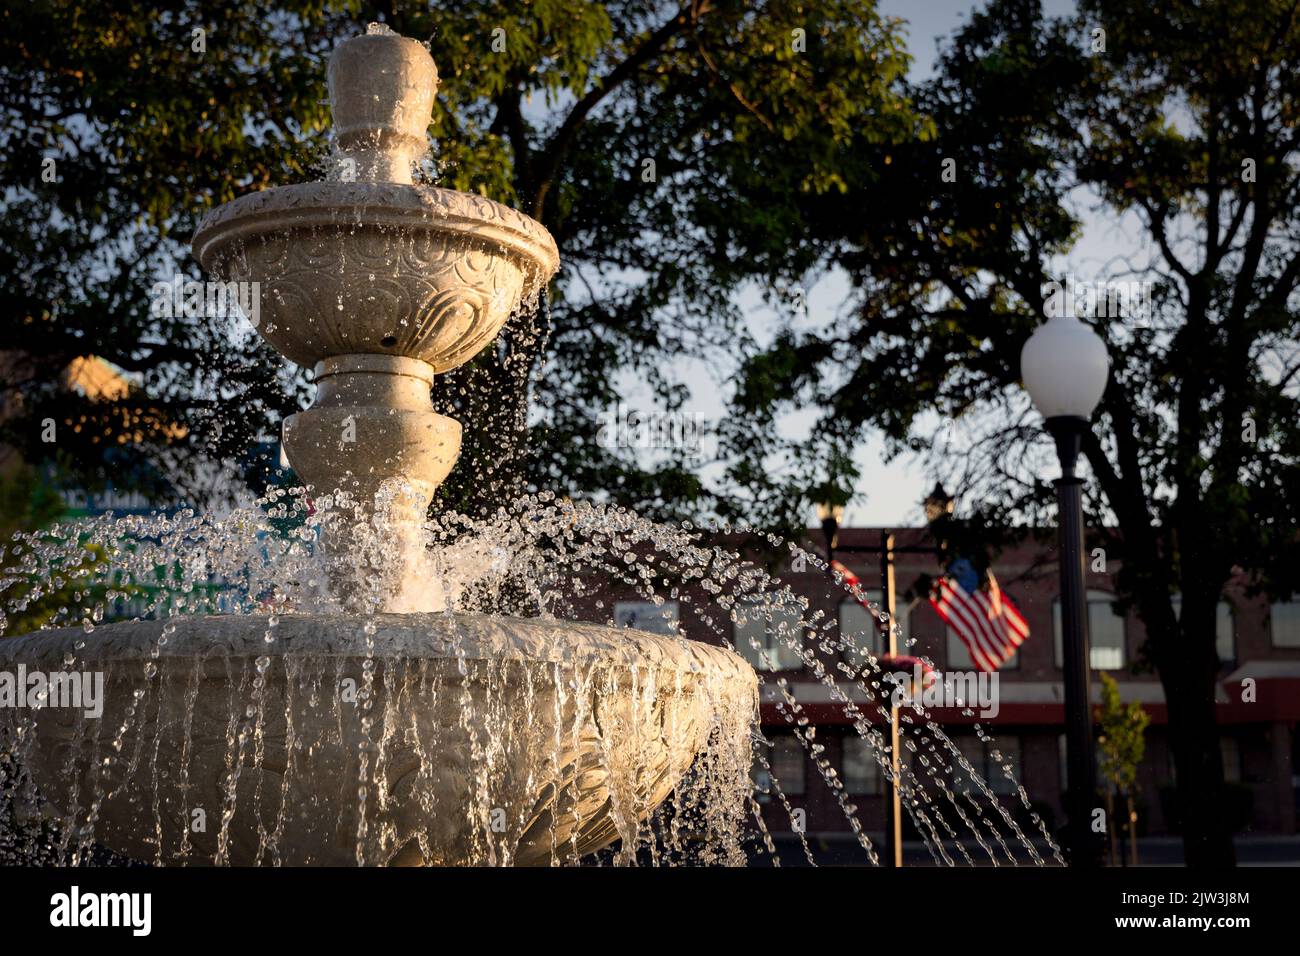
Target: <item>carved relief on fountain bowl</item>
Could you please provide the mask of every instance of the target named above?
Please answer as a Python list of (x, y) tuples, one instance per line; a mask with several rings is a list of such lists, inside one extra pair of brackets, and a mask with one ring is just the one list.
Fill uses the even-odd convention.
[(487, 345), (518, 306), (537, 297), (559, 265), (555, 241), (539, 223), (505, 206), (475, 195), (428, 187), (398, 184), (325, 182), (271, 189), (243, 197), (209, 212), (193, 239), (193, 251), (205, 270), (227, 281), (259, 283), (258, 331), (277, 351), (307, 368), (332, 355), (380, 352), (420, 359), (441, 373), (464, 363)]

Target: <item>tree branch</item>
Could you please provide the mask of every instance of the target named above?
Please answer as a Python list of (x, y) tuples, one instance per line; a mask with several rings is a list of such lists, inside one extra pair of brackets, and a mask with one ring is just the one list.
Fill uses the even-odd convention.
[(566, 156), (587, 117), (596, 106), (615, 89), (630, 78), (646, 63), (661, 51), (674, 36), (683, 31), (693, 18), (704, 12), (704, 6), (691, 13), (683, 9), (656, 30), (606, 76), (595, 84), (574, 106), (543, 149), (539, 153), (530, 211), (532, 216), (543, 221), (545, 202)]

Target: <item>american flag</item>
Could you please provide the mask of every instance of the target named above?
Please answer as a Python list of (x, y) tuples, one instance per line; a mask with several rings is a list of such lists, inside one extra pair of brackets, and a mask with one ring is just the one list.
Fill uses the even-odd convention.
[[(883, 632), (887, 623), (879, 621), (879, 614), (885, 611), (883, 599), (879, 607), (873, 607), (865, 597), (865, 590), (859, 577), (846, 566), (837, 560), (831, 560), (830, 566), (831, 571), (842, 578), (843, 585), (850, 590), (854, 598), (871, 616), (878, 630)], [(891, 620), (889, 627), (894, 624)]]
[(978, 575), (967, 561), (957, 561), (951, 566), (948, 574), (939, 579), (930, 600), (937, 613), (956, 633), (965, 645), (976, 667), (985, 672), (995, 671), (1010, 658), (1029, 635), (1027, 623), (1012, 601), (1002, 593), (991, 570), (986, 573), (987, 588), (980, 589)]
[(863, 591), (860, 578), (846, 566), (837, 560), (831, 560), (830, 569), (841, 577), (844, 585), (853, 593), (855, 600), (869, 612), (875, 620), (879, 610), (883, 610), (883, 606), (879, 609), (872, 607), (864, 597), (859, 596)]

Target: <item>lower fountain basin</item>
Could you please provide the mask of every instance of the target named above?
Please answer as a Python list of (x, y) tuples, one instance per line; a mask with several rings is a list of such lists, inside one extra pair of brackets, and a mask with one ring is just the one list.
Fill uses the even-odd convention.
[(732, 651), (678, 638), (561, 621), (450, 614), (379, 615), (369, 633), (361, 617), (287, 614), (191, 617), (44, 632), (0, 642), (0, 670), (103, 673), (102, 717), (62, 705), (0, 712), (16, 745), (15, 757), (30, 773), (40, 814), (55, 824), (66, 849), (99, 844), (133, 859), (165, 864), (410, 864), (529, 865), (567, 863), (621, 839), (624, 853), (633, 853), (646, 820), (677, 786), (748, 785), (749, 731), (756, 707), (756, 676)]

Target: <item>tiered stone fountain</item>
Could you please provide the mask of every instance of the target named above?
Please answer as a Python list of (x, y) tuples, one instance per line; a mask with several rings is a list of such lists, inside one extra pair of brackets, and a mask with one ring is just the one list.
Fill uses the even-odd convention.
[(328, 576), (338, 611), (175, 618), (44, 632), (0, 642), (0, 667), (97, 670), (107, 674), (105, 714), (98, 723), (71, 709), (44, 709), (32, 719), (21, 758), (55, 816), (87, 839), (140, 860), (232, 863), (567, 863), (622, 838), (626, 848), (642, 822), (719, 740), (739, 755), (726, 772), (745, 777), (756, 677), (735, 653), (683, 639), (561, 621), (451, 612), (425, 560), (424, 511), (459, 454), (460, 423), (434, 412), (429, 397), (437, 375), (464, 363), (490, 343), (512, 313), (533, 303), (559, 265), (556, 245), (540, 223), (485, 198), (412, 183), (412, 162), (424, 153), (438, 74), (426, 49), (416, 41), (381, 32), (346, 39), (330, 58), (329, 82), (339, 153), (336, 180), (259, 191), (212, 211), (193, 238), (194, 254), (210, 274), (261, 284), (260, 334), (289, 359), (313, 371), (318, 390), (313, 407), (285, 421), (282, 444), (294, 468), (322, 502), (344, 490), (359, 504), (347, 519), (377, 529), (388, 560), (368, 570), (350, 547), (348, 521), (317, 544), (333, 561)]

